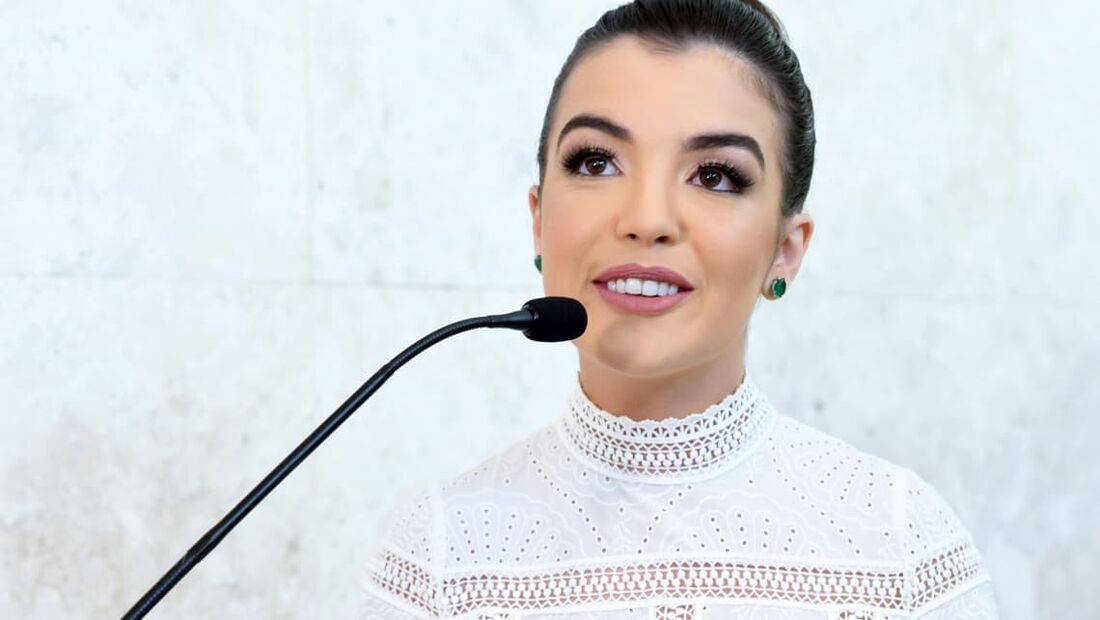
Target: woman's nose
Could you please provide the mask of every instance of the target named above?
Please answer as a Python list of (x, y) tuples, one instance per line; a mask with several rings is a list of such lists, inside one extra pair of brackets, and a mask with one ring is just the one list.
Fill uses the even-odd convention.
[(674, 244), (680, 239), (682, 225), (672, 192), (669, 188), (658, 183), (648, 183), (626, 197), (616, 227), (616, 231), (619, 237), (635, 241), (639, 241), (646, 245), (655, 243)]

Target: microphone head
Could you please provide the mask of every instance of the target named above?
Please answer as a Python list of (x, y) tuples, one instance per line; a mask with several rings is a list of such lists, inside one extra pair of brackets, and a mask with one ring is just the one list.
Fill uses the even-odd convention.
[(527, 338), (540, 342), (558, 342), (572, 340), (581, 336), (587, 327), (587, 313), (582, 304), (575, 299), (566, 297), (543, 297), (528, 301), (522, 307), (533, 315), (533, 320), (523, 333)]

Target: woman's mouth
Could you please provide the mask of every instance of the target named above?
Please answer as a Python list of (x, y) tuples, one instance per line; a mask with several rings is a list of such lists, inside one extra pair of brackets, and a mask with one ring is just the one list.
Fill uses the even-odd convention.
[(630, 264), (618, 266), (601, 273), (594, 282), (598, 292), (604, 300), (617, 309), (626, 312), (649, 314), (661, 313), (677, 305), (687, 297), (693, 289), (687, 279), (675, 271), (661, 267), (643, 267), (639, 265)]
[(633, 278), (625, 278), (621, 279), (611, 280), (604, 283), (611, 291), (633, 295), (640, 295), (648, 297), (663, 297), (675, 294), (679, 291), (679, 287), (675, 284), (656, 280)]
[[(603, 299), (618, 310), (631, 313), (652, 314), (662, 313), (676, 306), (691, 294), (691, 290), (683, 291), (677, 289), (676, 285), (671, 285), (667, 283), (658, 283), (658, 291), (651, 296), (644, 293), (619, 292), (617, 281), (603, 283), (595, 282), (596, 289)], [(638, 285), (632, 283), (637, 279), (628, 279), (626, 283), (627, 291), (637, 289)], [(645, 282), (655, 281), (644, 281), (641, 285), (643, 292), (646, 286)], [(660, 291), (661, 287), (665, 290), (663, 295)]]

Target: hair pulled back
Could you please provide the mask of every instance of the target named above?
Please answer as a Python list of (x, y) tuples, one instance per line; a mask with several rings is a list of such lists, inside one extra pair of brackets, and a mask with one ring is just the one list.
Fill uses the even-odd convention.
[(783, 179), (781, 213), (785, 218), (801, 211), (809, 190), (814, 162), (815, 136), (812, 99), (803, 77), (797, 56), (789, 46), (786, 33), (781, 23), (767, 7), (757, 0), (636, 0), (607, 12), (591, 27), (581, 34), (555, 80), (544, 118), (539, 140), (537, 157), (540, 187), (545, 177), (548, 134), (564, 83), (580, 60), (590, 53), (622, 36), (636, 36), (657, 52), (677, 53), (696, 43), (713, 44), (735, 54), (755, 70), (758, 84), (778, 114), (782, 135), (780, 156)]

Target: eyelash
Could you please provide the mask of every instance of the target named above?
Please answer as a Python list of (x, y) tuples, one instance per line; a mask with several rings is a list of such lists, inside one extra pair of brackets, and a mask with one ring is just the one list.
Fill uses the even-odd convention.
[[(577, 171), (578, 166), (591, 157), (600, 157), (614, 161), (615, 153), (604, 147), (589, 144), (579, 146), (568, 152), (562, 159), (562, 168), (569, 174), (580, 176), (600, 176), (598, 175), (580, 175)], [(726, 193), (741, 194), (750, 188), (754, 182), (738, 168), (727, 162), (716, 160), (709, 160), (698, 165), (697, 172), (706, 169), (713, 169), (725, 174), (738, 189), (730, 191), (718, 190), (710, 190), (720, 193)]]

